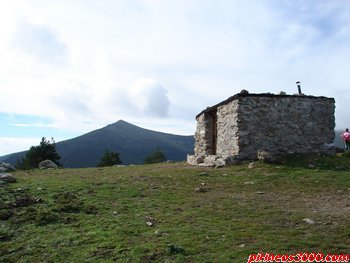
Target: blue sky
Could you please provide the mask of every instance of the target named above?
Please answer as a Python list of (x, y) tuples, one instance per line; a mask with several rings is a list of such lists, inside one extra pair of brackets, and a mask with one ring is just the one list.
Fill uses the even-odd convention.
[(54, 137), (57, 141), (74, 137), (122, 119), (143, 127), (176, 134), (193, 134), (195, 130), (195, 115), (207, 106), (211, 106), (244, 89), (253, 93), (286, 91), (288, 95), (297, 92), (295, 82), (301, 80), (303, 92), (308, 95), (333, 97), (336, 101), (336, 129), (343, 129), (350, 126), (348, 115), (350, 84), (350, 2), (345, 0), (157, 0), (98, 0), (18, 0), (14, 1), (0, 0), (0, 155), (26, 149), (39, 143), (42, 136)]

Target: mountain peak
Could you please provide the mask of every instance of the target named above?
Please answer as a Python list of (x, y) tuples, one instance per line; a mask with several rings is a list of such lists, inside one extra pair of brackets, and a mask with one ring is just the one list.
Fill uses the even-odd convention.
[(121, 128), (132, 127), (137, 127), (136, 125), (132, 124), (121, 119), (119, 120), (114, 123), (108, 125), (105, 127), (117, 127)]
[[(182, 136), (163, 133), (142, 128), (123, 120), (119, 120), (114, 123), (69, 140), (63, 141), (56, 143), (57, 151), (62, 158), (60, 160), (64, 167), (70, 167), (74, 168), (83, 167), (95, 167), (103, 155), (106, 149), (119, 153), (123, 164), (142, 164), (145, 157), (155, 149), (159, 148), (163, 150), (168, 159), (176, 161), (185, 160), (187, 154), (193, 152), (194, 139), (193, 136)], [(26, 153), (18, 153), (10, 156), (2, 161), (14, 164), (20, 158)]]
[(112, 125), (115, 124), (124, 125), (125, 124), (130, 125), (134, 125), (130, 123), (121, 119), (119, 120), (112, 124)]
[(115, 123), (115, 124), (120, 123), (128, 123), (129, 125), (129, 123), (121, 119), (116, 122)]

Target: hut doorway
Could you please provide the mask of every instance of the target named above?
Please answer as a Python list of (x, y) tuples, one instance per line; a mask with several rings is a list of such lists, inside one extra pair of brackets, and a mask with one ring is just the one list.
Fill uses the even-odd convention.
[(211, 114), (211, 129), (212, 127), (211, 135), (212, 133), (211, 144), (212, 154), (215, 155), (216, 155), (217, 149), (217, 113), (216, 111)]

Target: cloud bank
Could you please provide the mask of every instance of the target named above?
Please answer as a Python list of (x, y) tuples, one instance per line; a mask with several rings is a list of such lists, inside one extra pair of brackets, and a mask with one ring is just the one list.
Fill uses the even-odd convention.
[(350, 99), (349, 90), (350, 76), (347, 71), (350, 66), (350, 6), (347, 1), (337, 0), (327, 1), (305, 0), (197, 1), (148, 1), (142, 0), (120, 1), (97, 1), (22, 0), (18, 1), (0, 1), (0, 113), (16, 116), (34, 116), (47, 120), (46, 125), (56, 129), (80, 133), (98, 128), (121, 119), (149, 128), (176, 133), (193, 134), (195, 129), (194, 116), (204, 108), (215, 104), (245, 88), (253, 93), (286, 91), (289, 95), (297, 92), (295, 82), (300, 80), (304, 94), (334, 97), (336, 101), (336, 125), (341, 129), (350, 126), (347, 119), (347, 104)]

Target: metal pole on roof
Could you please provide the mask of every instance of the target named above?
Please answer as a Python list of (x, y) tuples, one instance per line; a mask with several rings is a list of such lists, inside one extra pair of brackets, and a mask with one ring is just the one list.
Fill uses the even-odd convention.
[(298, 89), (298, 94), (301, 95), (302, 93), (301, 92), (301, 88), (300, 81), (298, 81), (296, 82)]

